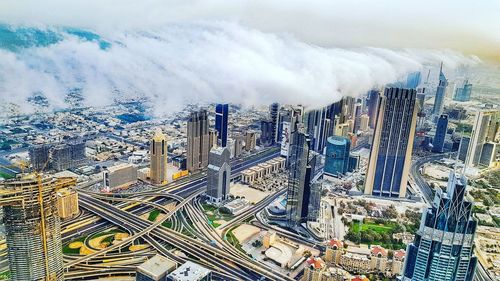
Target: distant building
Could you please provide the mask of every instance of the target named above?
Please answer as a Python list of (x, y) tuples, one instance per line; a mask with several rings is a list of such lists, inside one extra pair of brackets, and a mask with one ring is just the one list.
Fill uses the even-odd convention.
[[(106, 169), (102, 172), (103, 176), (103, 186), (108, 192), (115, 189), (120, 189), (127, 188), (131, 185), (137, 183), (138, 175), (138, 171), (137, 167), (131, 164), (123, 163), (118, 165), (112, 166)], [(163, 182), (167, 181), (165, 179)], [(157, 183), (161, 183), (161, 181)]]
[(339, 264), (341, 255), (342, 255), (344, 250), (344, 246), (343, 242), (337, 239), (333, 239), (328, 242), (327, 241), (327, 245), (325, 253), (325, 261), (331, 264), (335, 264), (335, 265)]
[(377, 115), (378, 113), (380, 92), (376, 90), (370, 90), (368, 94), (367, 104), (368, 106), (369, 126), (370, 128), (375, 129), (375, 127), (377, 120)]
[[(218, 131), (213, 129), (210, 129), (209, 132), (209, 149), (211, 149), (215, 147), (217, 147), (218, 139)], [(226, 144), (227, 146), (227, 142), (226, 140)]]
[(446, 193), (438, 189), (431, 207), (426, 210), (423, 214), (419, 229), (416, 234), (414, 243), (409, 245), (407, 252), (403, 280), (459, 280), (468, 281), (473, 279), (477, 262), (477, 258), (473, 256), (474, 239), (477, 223), (472, 216), (472, 203), (465, 199), (467, 179), (451, 171), (449, 178)]
[(247, 131), (245, 135), (245, 150), (247, 151), (251, 151), (255, 150), (256, 146), (256, 133), (253, 131)]
[(384, 95), (380, 97), (378, 119), (376, 124), (365, 183), (365, 194), (387, 197), (404, 198), (406, 195), (406, 190), (411, 161), (411, 156), (413, 145), (415, 132), (417, 112), (415, 104), (416, 96), (416, 91), (412, 89), (390, 88), (386, 88)]
[(225, 147), (220, 147), (211, 149), (209, 156), (209, 163), (207, 173), (207, 192), (206, 194), (210, 201), (215, 202), (220, 202), (228, 199), (230, 188), (231, 169), (230, 164), (230, 154), (229, 150)]
[(209, 131), (208, 116), (206, 110), (202, 110), (198, 112), (194, 112), (190, 114), (187, 125), (187, 163), (186, 163), (188, 171), (194, 172), (207, 167), (208, 163), (209, 143), (209, 136), (208, 129)]
[(421, 72), (417, 71), (418, 72), (413, 72), (408, 74), (406, 82), (405, 88), (416, 89), (419, 85), (421, 81)]
[(359, 103), (356, 103), (354, 107), (354, 116), (353, 133), (356, 134), (357, 134), (358, 131), (360, 131), (361, 125), (362, 107), (363, 106)]
[(309, 111), (306, 115), (307, 119), (305, 122), (307, 126), (307, 133), (311, 138), (311, 149), (319, 153), (323, 153), (323, 151), (326, 145), (327, 139), (329, 136), (333, 135), (334, 131), (334, 127), (332, 125), (332, 121), (329, 117), (329, 106), (318, 109)]
[(234, 146), (234, 157), (236, 158), (240, 157), (243, 151), (244, 146), (245, 136), (239, 134), (234, 136), (235, 145)]
[(500, 165), (500, 143), (488, 142), (483, 144), (483, 147), (481, 155), (479, 162), (479, 164), (485, 167), (492, 168), (498, 168)]
[(444, 147), (445, 139), (448, 128), (448, 116), (446, 115), (441, 115), (438, 119), (436, 127), (436, 131), (432, 145), (433, 145), (432, 152), (437, 153), (441, 153), (444, 151)]
[(227, 143), (228, 133), (228, 125), (229, 105), (227, 104), (217, 104), (215, 109), (216, 113), (215, 118), (215, 129), (217, 130), (218, 134), (218, 138), (219, 142), (222, 147), (226, 147)]
[(460, 141), (459, 149), (458, 154), (458, 159), (464, 162), (466, 161), (467, 155), (469, 148), (470, 141), (470, 137), (463, 136)]
[(75, 168), (82, 165), (86, 163), (85, 144), (85, 140), (70, 140), (65, 143), (54, 146), (51, 150), (51, 168), (55, 169), (56, 171), (60, 171), (68, 169)]
[(74, 217), (79, 214), (78, 193), (73, 189), (64, 188), (57, 190), (56, 196), (57, 198), (57, 206), (59, 217), (62, 219), (66, 219)]
[[(477, 112), (472, 131), (470, 144), (465, 162), (465, 165), (469, 167), (474, 167), (482, 164), (487, 167), (497, 165), (494, 163), (487, 163), (485, 162), (481, 163), (481, 156), (483, 152), (483, 148), (485, 144), (490, 142), (499, 143), (500, 139), (499, 135), (500, 131), (500, 110), (484, 110)], [(486, 154), (483, 160), (490, 159), (494, 159), (497, 157), (489, 157), (491, 154), (491, 150), (489, 146), (487, 146)]]
[(363, 132), (367, 132), (369, 130), (369, 126), (370, 120), (368, 115), (366, 114), (362, 114), (360, 118), (360, 130)]
[[(168, 153), (167, 148), (167, 143), (166, 136), (162, 133), (161, 129), (158, 128), (155, 132), (150, 144), (150, 155), (151, 159), (150, 166), (150, 174), (151, 182), (155, 184), (163, 184), (167, 182), (167, 157)], [(134, 177), (129, 176), (126, 181), (120, 183), (125, 184), (130, 181)], [(127, 169), (129, 170), (134, 169), (129, 166)], [(117, 184), (120, 181), (116, 180)], [(137, 176), (136, 172), (133, 173)], [(114, 172), (119, 172), (118, 170)]]
[(443, 64), (441, 62), (439, 77), (439, 84), (436, 91), (434, 105), (432, 113), (435, 115), (441, 115), (443, 111), (444, 103), (444, 99), (446, 95), (446, 90), (448, 85), (448, 81), (445, 76), (442, 70), (442, 68)]
[(44, 171), (50, 169), (50, 152), (51, 146), (47, 144), (43, 144), (45, 145), (40, 145), (34, 146), (29, 148), (29, 156), (32, 169), (39, 172)]
[(196, 264), (190, 261), (187, 261), (182, 265), (172, 272), (167, 276), (167, 281), (208, 281), (212, 280), (212, 274), (210, 270), (198, 264)]
[(167, 275), (175, 270), (177, 265), (175, 262), (163, 256), (157, 254), (143, 263), (137, 267), (136, 274), (136, 281), (167, 281)]
[(272, 122), (272, 129), (271, 127), (273, 140), (272, 142), (273, 144), (277, 142), (278, 142), (278, 131), (279, 111), (279, 105), (278, 103), (274, 103), (270, 105), (269, 112), (270, 121)]
[(261, 120), (261, 130), (260, 141), (261, 145), (265, 146), (269, 146), (273, 144), (274, 142), (274, 134), (273, 129), (274, 123), (270, 120)]
[(458, 87), (455, 92), (455, 94), (453, 98), (453, 100), (461, 102), (465, 102), (470, 101), (472, 89), (472, 84), (469, 83), (468, 80), (465, 80), (464, 84), (462, 87)]
[(325, 163), (324, 172), (329, 175), (336, 176), (340, 176), (345, 175), (348, 171), (349, 163), (350, 145), (350, 141), (348, 138), (339, 136), (333, 136), (328, 138), (327, 143), (325, 157)]

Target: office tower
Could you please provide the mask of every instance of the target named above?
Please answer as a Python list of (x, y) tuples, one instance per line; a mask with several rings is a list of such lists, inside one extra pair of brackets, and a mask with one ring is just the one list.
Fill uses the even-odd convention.
[(224, 147), (227, 145), (228, 129), (228, 125), (229, 105), (227, 104), (217, 104), (216, 106), (215, 127), (218, 133), (218, 139), (221, 146)]
[(238, 158), (242, 153), (243, 152), (245, 136), (244, 136), (240, 134), (234, 136), (235, 144), (235, 148), (234, 157)]
[(167, 182), (167, 143), (166, 136), (162, 133), (161, 129), (157, 128), (155, 132), (153, 137), (150, 142), (150, 155), (151, 159), (150, 166), (150, 178), (152, 183), (157, 184), (163, 184)]
[(365, 184), (365, 194), (370, 194), (375, 196), (394, 197), (404, 198), (406, 194), (406, 189), (409, 171), (411, 163), (411, 155), (413, 146), (416, 122), (416, 109), (415, 105), (416, 91), (412, 89), (392, 88), (385, 88), (384, 95), (380, 98), (378, 118), (373, 138)]
[(273, 123), (273, 121), (269, 120), (261, 120), (261, 130), (260, 141), (261, 145), (265, 146), (269, 146), (273, 144), (274, 142)]
[(439, 84), (436, 91), (434, 105), (432, 114), (433, 113), (434, 115), (438, 115), (442, 114), (444, 105), (444, 101), (446, 94), (446, 89), (448, 85), (448, 82), (442, 70), (443, 63), (442, 65), (442, 62), (440, 68), (439, 80)]
[(421, 81), (421, 72), (411, 72), (413, 73), (409, 73), (407, 77), (406, 84), (405, 88), (416, 89), (419, 85)]
[(85, 152), (85, 146), (86, 142), (83, 140), (73, 139), (75, 140), (70, 140), (65, 143), (57, 145), (51, 148), (50, 157), (51, 157), (50, 164), (51, 168), (60, 171), (77, 167), (85, 164), (87, 160)]
[(188, 120), (187, 127), (187, 167), (188, 171), (193, 172), (197, 171), (204, 168), (208, 165), (209, 142), (208, 123), (208, 116), (206, 110), (200, 110), (200, 111), (191, 113)]
[(338, 177), (346, 174), (348, 171), (350, 148), (351, 141), (348, 138), (340, 136), (333, 136), (328, 138), (327, 143), (325, 156), (325, 160), (324, 173), (330, 175)]
[(468, 83), (468, 80), (465, 80), (464, 84), (462, 87), (458, 87), (453, 98), (453, 100), (463, 102), (471, 101), (470, 100), (472, 89), (472, 84)]
[(444, 148), (445, 137), (447, 132), (448, 126), (448, 116), (446, 115), (441, 115), (438, 120), (437, 123), (436, 128), (436, 132), (433, 141), (432, 146), (433, 144), (432, 152), (437, 153), (442, 153)]
[[(137, 183), (138, 175), (138, 171), (137, 167), (131, 164), (125, 163), (121, 163), (121, 164), (113, 166), (107, 168), (102, 172), (103, 176), (103, 183), (104, 189), (108, 192), (117, 189), (123, 189), (127, 188), (131, 185)], [(151, 180), (155, 183), (161, 183), (167, 181), (166, 174), (167, 176), (166, 167), (166, 156), (161, 154), (152, 155), (150, 171)], [(162, 146), (161, 141), (156, 145)], [(153, 161), (153, 156), (155, 158)]]
[(215, 202), (220, 202), (228, 199), (230, 188), (231, 167), (230, 166), (230, 151), (225, 147), (218, 147), (212, 149), (209, 154), (209, 163), (207, 173), (207, 192), (206, 194), (210, 201)]
[[(57, 190), (56, 196), (57, 200), (57, 204), (58, 216), (62, 219), (66, 219), (74, 217), (79, 214), (78, 193), (73, 189), (65, 188)], [(76, 185), (76, 179), (75, 182)]]
[(29, 149), (29, 156), (32, 169), (39, 172), (49, 169), (50, 167), (49, 159), (51, 146), (47, 144), (43, 144), (45, 145), (40, 145), (34, 146)]
[(465, 163), (467, 156), (468, 151), (470, 142), (470, 137), (462, 136), (460, 140), (460, 142), (458, 154), (458, 159)]
[(331, 121), (328, 116), (328, 106), (317, 110), (312, 110), (306, 114), (307, 118), (306, 122), (308, 135), (311, 136), (311, 148), (318, 153), (322, 153), (325, 147), (327, 138), (333, 134), (333, 128), (331, 125)]
[(473, 280), (474, 273), (477, 261), (473, 255), (474, 239), (477, 223), (472, 217), (472, 203), (465, 199), (466, 193), (466, 178), (451, 171), (446, 192), (438, 189), (431, 207), (423, 213), (419, 229), (416, 233), (414, 243), (408, 246), (403, 280), (426, 281), (438, 280), (443, 281), (466, 281)]
[(359, 129), (363, 132), (367, 132), (369, 127), (369, 121), (370, 123), (369, 116), (366, 114), (362, 114), (360, 118), (360, 127)]
[(231, 159), (235, 157), (235, 148), (236, 142), (234, 138), (228, 138), (227, 145), (226, 147), (229, 149), (230, 153), (230, 157)]
[(356, 103), (354, 107), (354, 118), (353, 133), (356, 134), (360, 130), (361, 124), (362, 106), (360, 103)]
[(321, 185), (314, 182), (317, 157), (317, 153), (311, 151), (309, 147), (310, 139), (305, 133), (299, 131), (294, 133), (290, 149), (289, 165), (290, 167), (289, 172), (287, 193), (286, 214), (287, 223), (290, 227), (294, 227), (304, 221), (314, 220), (319, 208), (319, 200)]
[[(476, 116), (471, 135), (469, 147), (466, 159), (464, 164), (468, 167), (474, 167), (480, 165), (481, 153), (482, 155), (484, 144), (489, 142), (498, 143), (500, 142), (500, 110), (484, 110), (477, 113)], [(489, 163), (491, 164), (485, 166), (495, 165), (494, 163)], [(486, 150), (485, 153), (489, 153), (489, 150)], [(484, 159), (487, 159), (486, 155)]]
[(292, 134), (297, 130), (298, 123), (302, 123), (303, 117), (303, 111), (304, 113), (303, 107), (299, 106), (288, 108), (280, 111), (280, 128), (278, 133), (281, 134), (280, 140), (281, 144), (281, 149), (280, 154), (288, 158), (289, 154), (289, 150), (291, 138)]
[(483, 144), (483, 147), (479, 163), (481, 165), (488, 168), (498, 168), (500, 164), (500, 143), (488, 142)]
[(167, 281), (212, 281), (212, 272), (208, 269), (198, 264), (194, 263), (190, 261), (187, 261), (172, 272), (167, 276)]
[(255, 150), (256, 146), (256, 133), (252, 131), (247, 131), (245, 135), (245, 150), (247, 151), (251, 151)]
[(370, 128), (375, 129), (375, 127), (377, 119), (377, 114), (379, 106), (378, 107), (379, 102), (380, 92), (376, 90), (372, 90), (368, 92), (368, 103), (367, 101), (368, 107), (368, 114), (370, 122), (369, 123)]
[(217, 146), (218, 140), (218, 131), (213, 129), (209, 129), (209, 149), (211, 149)]
[(279, 109), (279, 105), (278, 103), (274, 103), (270, 105), (269, 112), (270, 121), (272, 122), (272, 133), (273, 139), (272, 144), (278, 142), (278, 133)]
[(37, 178), (34, 174), (17, 180), (5, 181), (0, 190), (0, 204), (3, 208), (3, 221), (8, 249), (8, 255), (11, 277), (11, 281), (42, 280), (49, 280), (60, 281), (64, 280), (63, 273), (63, 260), (61, 238), (61, 226), (58, 214), (56, 193), (58, 189), (68, 187), (75, 184), (74, 179)]
[(167, 275), (175, 270), (177, 266), (175, 262), (163, 256), (157, 254), (146, 261), (137, 267), (136, 272), (136, 281), (167, 281)]

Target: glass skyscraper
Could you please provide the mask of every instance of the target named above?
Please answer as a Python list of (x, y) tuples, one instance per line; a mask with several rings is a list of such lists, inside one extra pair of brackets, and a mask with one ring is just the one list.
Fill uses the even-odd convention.
[(477, 224), (472, 217), (472, 203), (465, 199), (466, 191), (466, 178), (451, 171), (446, 192), (438, 189), (432, 206), (423, 213), (420, 227), (416, 234), (414, 242), (408, 246), (403, 280), (422, 281), (466, 281), (473, 280), (477, 259), (473, 255), (474, 237)]
[(324, 170), (325, 174), (336, 176), (343, 175), (348, 171), (349, 164), (350, 142), (348, 138), (340, 136), (332, 136), (327, 139), (327, 142), (325, 158), (325, 165)]
[(439, 78), (439, 84), (436, 91), (435, 99), (434, 103), (433, 112), (431, 112), (435, 115), (440, 115), (443, 111), (444, 104), (444, 100), (446, 93), (446, 89), (448, 85), (448, 82), (442, 70), (442, 62), (441, 64)]
[(413, 146), (415, 132), (417, 111), (415, 102), (416, 100), (416, 90), (412, 89), (394, 88), (386, 88), (384, 94), (380, 99), (378, 107), (378, 116), (371, 149), (367, 174), (365, 184), (365, 194), (388, 197), (405, 197), (409, 171), (411, 163), (411, 154)]
[(215, 128), (218, 132), (218, 139), (222, 147), (226, 147), (227, 143), (228, 131), (228, 123), (229, 105), (227, 104), (216, 104)]
[(446, 115), (441, 115), (438, 120), (437, 123), (436, 132), (433, 141), (432, 146), (433, 144), (432, 152), (438, 153), (442, 153), (444, 148), (444, 144), (445, 138), (447, 132), (448, 124), (448, 116)]
[(472, 84), (468, 83), (468, 81), (467, 79), (464, 83), (463, 87), (461, 87), (457, 88), (455, 94), (453, 98), (453, 100), (463, 102), (470, 101), (471, 94), (472, 90)]

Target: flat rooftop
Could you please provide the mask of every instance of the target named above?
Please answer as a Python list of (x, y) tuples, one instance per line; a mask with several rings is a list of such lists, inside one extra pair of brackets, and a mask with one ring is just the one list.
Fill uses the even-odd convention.
[(157, 280), (175, 269), (177, 264), (173, 261), (163, 256), (159, 255), (156, 255), (151, 258), (138, 266), (137, 271), (140, 272)]
[(198, 280), (208, 275), (211, 271), (208, 269), (190, 261), (188, 261), (182, 265), (168, 275), (169, 278), (171, 278), (176, 281), (185, 281)]

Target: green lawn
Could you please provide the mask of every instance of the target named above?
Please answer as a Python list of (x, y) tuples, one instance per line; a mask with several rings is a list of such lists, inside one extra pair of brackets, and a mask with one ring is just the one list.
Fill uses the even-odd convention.
[(5, 271), (0, 273), (0, 280), (9, 280), (10, 278), (10, 271), (8, 270)]
[(82, 244), (85, 240), (86, 236), (85, 236), (77, 239), (73, 240), (69, 243), (63, 246), (63, 253), (66, 254), (78, 254), (80, 253), (80, 249), (79, 248), (75, 249), (70, 248), (69, 245), (70, 244), (74, 242), (82, 242)]
[(234, 235), (232, 232), (232, 230), (231, 230), (226, 233), (226, 239), (229, 243), (235, 247), (240, 251), (244, 253), (246, 253), (245, 252), (241, 246), (241, 245), (238, 240)]
[(2, 178), (6, 180), (13, 178), (15, 177), (11, 175), (0, 171), (0, 178)]
[(162, 227), (163, 226), (167, 228), (171, 229), (173, 225), (172, 221), (170, 219), (162, 223)]
[(357, 221), (353, 221), (352, 227), (352, 231), (356, 233), (357, 232), (361, 231), (372, 230), (380, 234), (383, 233), (390, 233), (395, 227), (394, 223), (390, 222), (388, 222), (385, 224), (377, 224), (373, 222), (365, 220), (365, 222), (361, 223), (361, 230), (360, 227), (360, 223)]
[(157, 209), (156, 209), (152, 211), (151, 211), (149, 215), (148, 220), (154, 222), (159, 215), (161, 211)]

